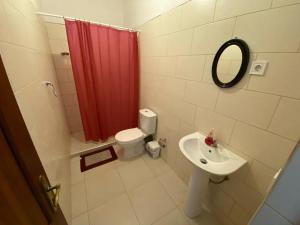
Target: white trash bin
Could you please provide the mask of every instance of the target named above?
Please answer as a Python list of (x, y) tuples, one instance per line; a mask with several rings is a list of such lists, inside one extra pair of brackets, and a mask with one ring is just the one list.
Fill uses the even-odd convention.
[(150, 156), (155, 159), (159, 157), (160, 153), (160, 148), (161, 150), (160, 146), (157, 141), (151, 141), (147, 143), (146, 144), (146, 149)]

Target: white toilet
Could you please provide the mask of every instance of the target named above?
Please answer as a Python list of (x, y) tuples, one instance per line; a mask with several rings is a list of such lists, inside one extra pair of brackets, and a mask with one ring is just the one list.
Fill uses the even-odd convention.
[(124, 159), (128, 159), (139, 155), (143, 153), (144, 151), (144, 138), (155, 133), (156, 127), (156, 122), (157, 116), (155, 113), (148, 109), (140, 109), (139, 112), (139, 118), (140, 128), (133, 128), (121, 131), (116, 134), (115, 137), (116, 142), (122, 147), (123, 151), (123, 157)]

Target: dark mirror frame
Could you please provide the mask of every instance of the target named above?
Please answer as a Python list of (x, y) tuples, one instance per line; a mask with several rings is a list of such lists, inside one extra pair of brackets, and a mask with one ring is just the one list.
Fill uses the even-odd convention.
[[(231, 39), (223, 44), (217, 52), (214, 58), (212, 66), (212, 78), (216, 85), (222, 88), (229, 88), (235, 85), (242, 79), (245, 74), (246, 73), (249, 61), (250, 54), (249, 49), (247, 43), (240, 39)], [(239, 47), (242, 53), (242, 61), (240, 69), (233, 80), (227, 83), (224, 83), (220, 81), (218, 77), (217, 70), (218, 62), (223, 52), (231, 45), (235, 45)]]

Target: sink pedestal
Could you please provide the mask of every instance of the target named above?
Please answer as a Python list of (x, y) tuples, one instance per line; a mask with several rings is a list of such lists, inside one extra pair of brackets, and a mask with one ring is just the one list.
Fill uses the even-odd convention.
[(198, 168), (194, 168), (194, 170), (189, 182), (188, 192), (184, 210), (186, 215), (191, 218), (198, 216), (202, 211), (202, 204), (207, 192), (209, 180), (209, 173), (208, 173), (203, 170)]

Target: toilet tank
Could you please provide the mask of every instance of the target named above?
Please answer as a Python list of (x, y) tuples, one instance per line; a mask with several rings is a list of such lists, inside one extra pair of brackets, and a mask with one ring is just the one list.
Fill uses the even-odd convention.
[(140, 109), (139, 112), (140, 127), (143, 132), (148, 135), (154, 134), (156, 129), (156, 122), (157, 116), (155, 113), (148, 109)]

